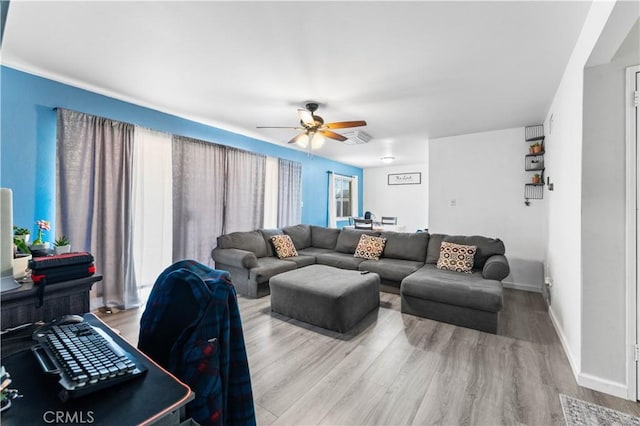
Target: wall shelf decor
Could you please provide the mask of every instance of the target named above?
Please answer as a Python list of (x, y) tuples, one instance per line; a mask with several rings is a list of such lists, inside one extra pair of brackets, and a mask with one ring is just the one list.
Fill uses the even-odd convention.
[(525, 142), (529, 143), (529, 153), (525, 155), (525, 171), (530, 172), (534, 172), (529, 183), (525, 183), (525, 192), (524, 190), (525, 205), (530, 206), (530, 200), (539, 199), (543, 199), (543, 190), (545, 183), (544, 173), (545, 169), (544, 158), (545, 151), (544, 140), (545, 138), (543, 124), (525, 127)]

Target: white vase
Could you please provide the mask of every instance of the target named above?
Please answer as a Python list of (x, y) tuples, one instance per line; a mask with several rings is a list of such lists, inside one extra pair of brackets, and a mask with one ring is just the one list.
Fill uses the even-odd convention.
[(56, 254), (60, 254), (69, 253), (71, 248), (71, 246), (69, 245), (65, 245), (63, 246), (54, 246), (54, 253)]

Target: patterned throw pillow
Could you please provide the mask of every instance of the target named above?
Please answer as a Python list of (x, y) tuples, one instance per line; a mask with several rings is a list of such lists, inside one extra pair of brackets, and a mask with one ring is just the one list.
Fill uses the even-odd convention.
[(281, 259), (285, 258), (298, 256), (297, 251), (289, 235), (276, 235), (271, 237), (272, 242), (276, 251), (277, 256)]
[(378, 260), (383, 251), (386, 242), (386, 238), (380, 237), (376, 237), (364, 234), (362, 234), (359, 241), (355, 251), (354, 256), (355, 257), (373, 260)]
[(467, 245), (463, 245), (447, 242), (441, 242), (440, 255), (436, 267), (439, 269), (467, 273), (471, 273), (474, 263), (474, 257), (477, 250), (477, 246)]

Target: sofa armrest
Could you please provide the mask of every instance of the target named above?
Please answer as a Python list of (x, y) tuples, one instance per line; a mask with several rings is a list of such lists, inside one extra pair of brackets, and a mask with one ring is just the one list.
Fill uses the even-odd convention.
[(495, 254), (489, 257), (486, 261), (483, 268), (482, 273), (483, 278), (501, 281), (509, 275), (510, 271), (509, 263), (504, 255)]
[(217, 263), (243, 268), (249, 269), (257, 266), (258, 264), (256, 255), (252, 252), (244, 250), (231, 248), (229, 249), (222, 249), (217, 247), (212, 250), (211, 257)]

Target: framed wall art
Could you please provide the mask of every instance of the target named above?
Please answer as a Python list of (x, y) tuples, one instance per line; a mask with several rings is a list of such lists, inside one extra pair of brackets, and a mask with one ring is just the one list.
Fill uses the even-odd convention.
[(388, 185), (410, 185), (421, 184), (421, 172), (414, 172), (412, 173), (406, 173), (388, 174)]

